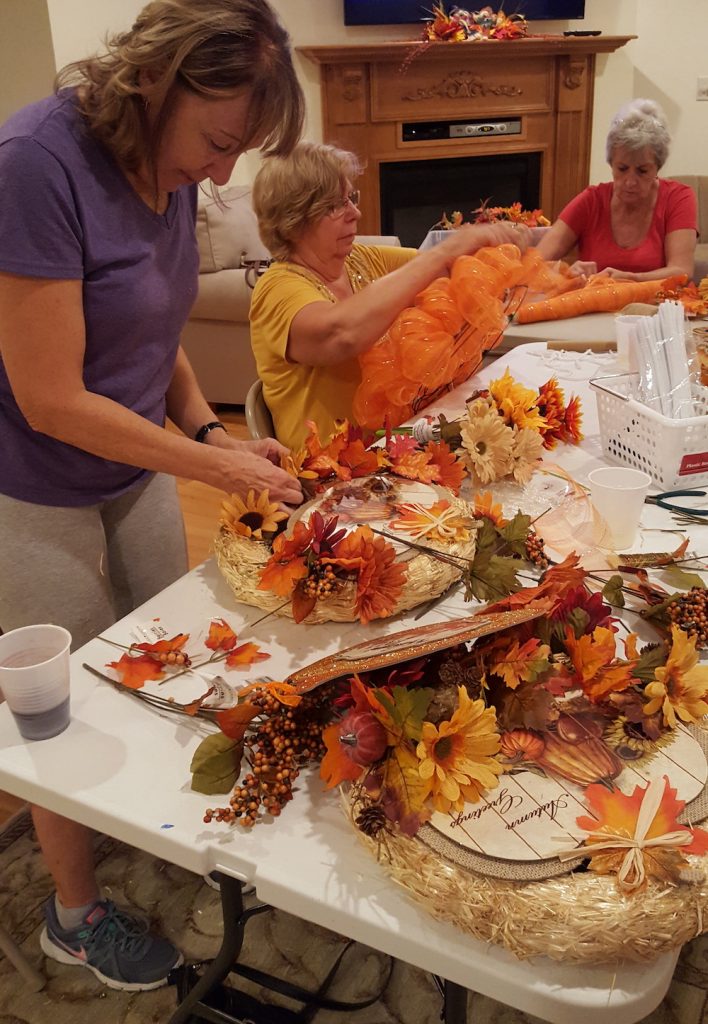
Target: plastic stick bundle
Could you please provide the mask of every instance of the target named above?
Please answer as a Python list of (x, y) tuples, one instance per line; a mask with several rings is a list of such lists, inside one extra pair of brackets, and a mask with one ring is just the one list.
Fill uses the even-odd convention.
[(395, 427), (432, 401), (440, 391), (453, 387), (467, 378), (481, 362), (483, 352), (497, 343), (507, 322), (503, 301), (508, 291), (523, 280), (526, 268), (515, 245), (504, 245), (480, 250), (475, 256), (461, 256), (455, 261), (450, 278), (437, 279), (415, 298), (415, 306), (403, 310), (383, 337), (360, 358), (362, 380), (354, 399), (354, 417), (359, 424), (371, 428), (380, 427), (387, 415)]

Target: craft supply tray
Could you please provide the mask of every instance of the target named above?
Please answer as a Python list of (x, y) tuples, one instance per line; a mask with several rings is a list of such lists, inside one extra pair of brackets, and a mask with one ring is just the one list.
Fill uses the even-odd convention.
[(638, 377), (637, 373), (593, 378), (589, 383), (596, 393), (600, 431), (603, 449), (609, 459), (646, 471), (663, 490), (708, 485), (708, 388), (694, 383), (692, 390), (696, 412), (696, 416), (672, 420), (634, 399)]

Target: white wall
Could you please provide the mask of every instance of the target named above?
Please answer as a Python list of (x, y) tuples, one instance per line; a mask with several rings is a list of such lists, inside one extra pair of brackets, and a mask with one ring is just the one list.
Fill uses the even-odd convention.
[[(666, 171), (685, 174), (708, 173), (708, 103), (695, 101), (696, 76), (708, 74), (708, 0), (680, 0), (673, 6), (662, 0), (587, 0), (585, 21), (532, 23), (534, 31), (559, 32), (566, 28), (597, 28), (607, 35), (635, 35), (639, 38), (612, 54), (598, 55), (591, 160), (591, 182), (607, 180), (604, 141), (610, 119), (621, 104), (631, 97), (646, 96), (657, 99), (665, 109), (675, 138)], [(106, 33), (127, 29), (143, 4), (142, 0), (0, 0), (0, 12), (8, 6), (46, 8), (57, 67), (99, 48)], [(295, 45), (330, 44), (416, 37), (410, 26), (383, 27), (344, 27), (341, 0), (272, 0)], [(295, 59), (308, 104), (307, 133), (310, 138), (321, 138), (321, 113), (318, 68), (298, 54)], [(25, 69), (15, 62), (0, 61), (0, 94), (25, 103), (20, 85)], [(240, 160), (233, 177), (236, 182), (250, 181), (259, 161), (254, 154)]]
[(51, 91), (55, 70), (55, 64), (50, 27), (45, 0), (0, 0), (0, 124), (19, 108), (40, 99)]

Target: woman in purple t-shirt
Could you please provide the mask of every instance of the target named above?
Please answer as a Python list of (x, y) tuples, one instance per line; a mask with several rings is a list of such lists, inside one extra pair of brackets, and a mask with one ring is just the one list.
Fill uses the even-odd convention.
[(570, 267), (573, 274), (585, 276), (602, 272), (614, 278), (634, 281), (659, 280), (672, 275), (693, 275), (697, 233), (697, 207), (695, 194), (689, 186), (657, 176), (667, 158), (670, 138), (662, 110), (653, 101), (638, 99), (623, 107), (613, 120), (606, 142), (607, 159), (612, 171), (613, 182), (587, 188), (566, 206), (537, 247), (546, 260), (562, 259), (577, 245), (579, 259)]
[[(178, 340), (196, 294), (198, 263), (195, 230), (197, 183), (226, 184), (239, 155), (252, 146), (285, 156), (302, 131), (303, 99), (292, 65), (288, 38), (266, 0), (155, 0), (140, 14), (131, 30), (112, 39), (106, 55), (73, 64), (60, 75), (57, 94), (14, 115), (0, 130), (0, 566), (0, 630), (36, 622), (64, 624), (79, 647), (180, 576), (188, 566), (174, 476), (203, 481), (227, 492), (269, 488), (271, 498), (294, 505), (302, 499), (300, 485), (276, 465), (283, 450), (275, 441), (240, 442), (230, 438), (207, 405)], [(99, 978), (115, 988), (148, 989), (163, 984), (180, 955), (167, 940), (146, 933), (139, 922), (100, 898), (93, 870), (91, 832), (45, 809), (33, 808), (36, 830), (58, 891), (46, 904), (43, 951), (61, 962), (87, 965)], [(165, 429), (166, 416), (181, 429), (181, 435)]]

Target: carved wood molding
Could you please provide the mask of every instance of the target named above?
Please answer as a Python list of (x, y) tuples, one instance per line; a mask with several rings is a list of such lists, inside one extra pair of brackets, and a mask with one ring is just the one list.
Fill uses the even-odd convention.
[(507, 62), (526, 57), (575, 55), (613, 52), (637, 37), (633, 35), (627, 36), (599, 36), (578, 37), (552, 36), (532, 36), (513, 41), (493, 40), (482, 42), (449, 43), (435, 42), (422, 45), (419, 40), (323, 46), (299, 46), (296, 50), (317, 64), (337, 64), (364, 61), (370, 63), (394, 63), (400, 65), (410, 60), (413, 66), (422, 59), (426, 61), (448, 61), (453, 53), (458, 59), (463, 52), (466, 60), (477, 56)]
[(585, 60), (571, 60), (566, 61), (563, 70), (562, 81), (566, 89), (573, 90), (581, 87), (587, 66)]
[(515, 97), (523, 94), (523, 90), (512, 83), (508, 84), (486, 84), (481, 76), (470, 71), (462, 70), (450, 74), (438, 82), (426, 88), (418, 88), (414, 92), (402, 95), (403, 100), (414, 102), (439, 97), (451, 100), (484, 97), (489, 95)]

